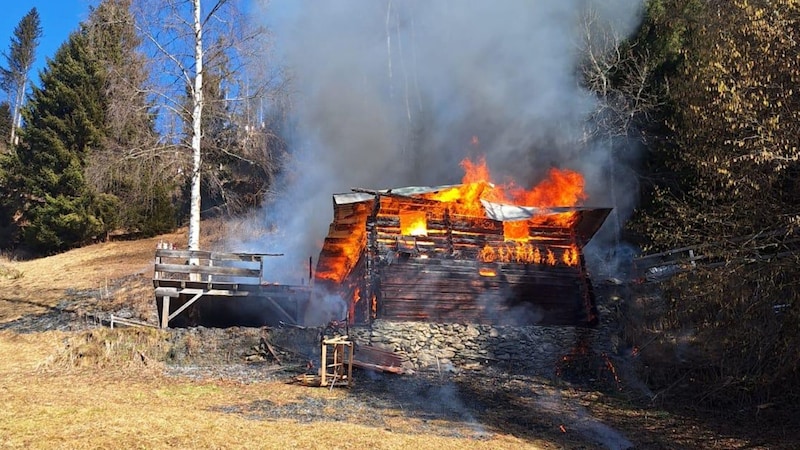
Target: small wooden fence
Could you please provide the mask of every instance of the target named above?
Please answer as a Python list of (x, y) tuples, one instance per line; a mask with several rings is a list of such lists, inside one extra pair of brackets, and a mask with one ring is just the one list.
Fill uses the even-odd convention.
[(713, 268), (735, 263), (740, 264), (746, 264), (770, 261), (775, 259), (798, 255), (800, 251), (800, 236), (785, 229), (761, 233), (731, 239), (724, 242), (709, 243), (674, 249), (663, 252), (645, 255), (635, 258), (633, 262), (633, 278), (640, 281), (657, 282), (666, 280), (678, 273), (689, 271), (698, 267)]

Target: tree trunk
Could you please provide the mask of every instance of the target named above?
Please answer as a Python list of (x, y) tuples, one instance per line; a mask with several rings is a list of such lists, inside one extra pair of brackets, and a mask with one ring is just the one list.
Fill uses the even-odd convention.
[(202, 27), (200, 8), (201, 0), (194, 0), (195, 65), (195, 72), (194, 87), (192, 93), (193, 100), (192, 121), (192, 136), (193, 166), (191, 184), (190, 217), (189, 225), (188, 246), (189, 250), (199, 250), (200, 224), (200, 213), (201, 139), (201, 122), (203, 106), (203, 60)]
[(21, 126), (21, 117), (22, 103), (24, 102), (25, 94), (25, 89), (27, 82), (27, 77), (24, 77), (22, 84), (17, 87), (16, 97), (13, 105), (12, 124), (9, 143), (12, 147), (18, 144), (17, 128), (18, 130)]

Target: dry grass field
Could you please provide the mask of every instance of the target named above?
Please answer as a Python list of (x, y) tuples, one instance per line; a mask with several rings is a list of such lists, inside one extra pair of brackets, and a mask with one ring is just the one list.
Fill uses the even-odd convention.
[[(720, 448), (790, 448), (795, 438), (744, 432), (737, 426), (642, 403), (632, 394), (599, 386), (532, 379), (491, 370), (470, 374), (421, 374), (403, 377), (356, 372), (354, 388), (316, 388), (290, 383), (294, 376), (286, 370), (266, 375), (267, 366), (247, 364), (240, 353), (229, 351), (225, 358), (204, 354), (199, 344), (190, 344), (191, 332), (148, 328), (109, 328), (97, 319), (110, 312), (124, 311), (133, 319), (156, 322), (151, 279), (154, 249), (160, 240), (185, 245), (185, 229), (174, 234), (148, 239), (102, 243), (45, 258), (26, 261), (0, 259), (0, 420), (0, 448), (236, 448), (469, 449)], [(214, 237), (224, 235), (224, 225), (212, 225), (206, 248), (215, 245)], [(176, 351), (191, 356), (191, 362), (176, 368)]]

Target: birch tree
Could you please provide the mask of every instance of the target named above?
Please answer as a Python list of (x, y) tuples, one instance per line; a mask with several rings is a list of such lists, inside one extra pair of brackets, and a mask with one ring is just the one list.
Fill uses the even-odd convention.
[[(160, 127), (166, 141), (191, 154), (191, 158), (186, 158), (185, 172), (189, 180), (189, 224), (188, 243), (189, 249), (198, 250), (200, 243), (201, 190), (203, 167), (202, 142), (205, 134), (203, 117), (207, 104), (204, 83), (208, 68), (220, 60), (231, 61), (233, 66), (229, 71), (232, 77), (250, 77), (253, 73), (252, 68), (264, 59), (254, 57), (264, 50), (261, 39), (264, 34), (263, 29), (250, 23), (244, 15), (237, 0), (136, 0), (137, 24), (152, 58), (159, 66), (152, 71), (158, 75), (153, 84), (158, 87), (153, 92), (160, 109)], [(263, 95), (265, 83), (252, 78), (250, 86), (239, 85), (229, 90), (229, 96), (218, 101), (247, 103), (252, 97)]]
[[(188, 243), (189, 249), (199, 250), (200, 224), (200, 203), (201, 135), (202, 131), (201, 126), (203, 107), (203, 24), (201, 20), (201, 0), (193, 0), (193, 6), (194, 54), (194, 83), (191, 90), (192, 106), (192, 112), (191, 116), (192, 128), (191, 146), (192, 150), (192, 160), (190, 210), (190, 217)], [(216, 6), (221, 6), (226, 2), (220, 0)]]

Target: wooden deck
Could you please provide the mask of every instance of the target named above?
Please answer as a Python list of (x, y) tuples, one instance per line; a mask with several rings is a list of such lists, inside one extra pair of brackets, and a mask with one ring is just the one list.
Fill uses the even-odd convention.
[(197, 302), (201, 297), (211, 297), (224, 301), (228, 298), (250, 297), (263, 302), (276, 317), (277, 321), (296, 324), (301, 313), (297, 299), (308, 299), (311, 294), (311, 286), (295, 286), (267, 283), (263, 277), (264, 258), (283, 256), (279, 254), (228, 253), (193, 250), (156, 249), (153, 280), (156, 298), (161, 301), (160, 308), (160, 327), (167, 328), (170, 322)]

